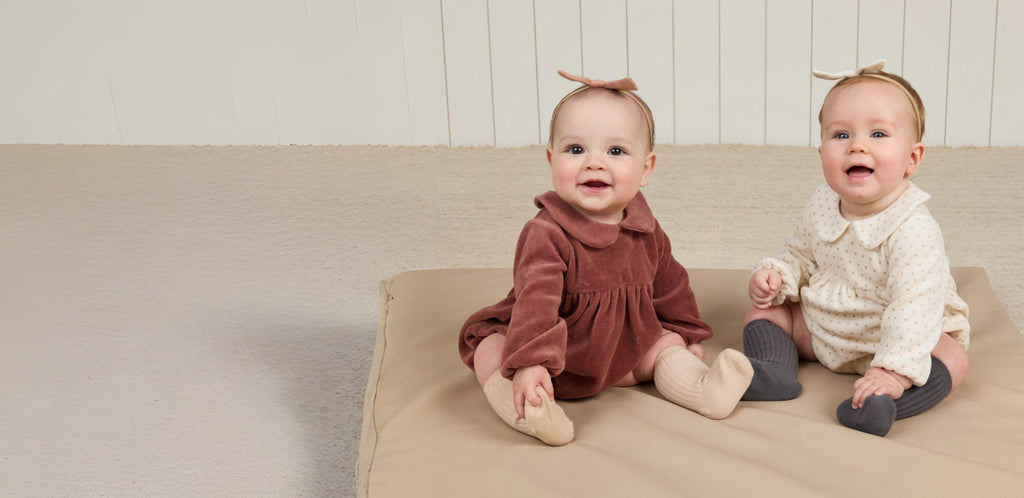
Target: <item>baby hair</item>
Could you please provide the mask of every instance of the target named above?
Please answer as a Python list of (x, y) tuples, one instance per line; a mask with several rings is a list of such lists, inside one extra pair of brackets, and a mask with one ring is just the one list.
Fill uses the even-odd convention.
[[(840, 88), (867, 81), (876, 80), (880, 80), (885, 81), (897, 86), (903, 91), (910, 101), (915, 117), (917, 126), (918, 140), (922, 140), (925, 130), (925, 109), (922, 98), (909, 82), (900, 76), (880, 70), (863, 71), (858, 74), (853, 76), (849, 76), (839, 80), (829, 91), (826, 95), (824, 101), (827, 101), (833, 92)], [(822, 121), (822, 114), (824, 107), (824, 103), (818, 114), (819, 125)]]
[(654, 126), (653, 117), (650, 108), (642, 98), (632, 91), (613, 89), (601, 86), (593, 86), (589, 84), (586, 84), (574, 90), (561, 99), (552, 112), (551, 121), (549, 129), (549, 147), (553, 142), (555, 127), (555, 122), (559, 112), (565, 103), (582, 94), (593, 92), (608, 92), (613, 95), (617, 94), (625, 98), (631, 99), (639, 108), (645, 119), (649, 139), (648, 144), (649, 150), (653, 151), (654, 145)]

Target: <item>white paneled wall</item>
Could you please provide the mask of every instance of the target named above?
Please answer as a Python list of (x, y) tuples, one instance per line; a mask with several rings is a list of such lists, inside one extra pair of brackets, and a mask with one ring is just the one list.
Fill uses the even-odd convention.
[(817, 110), (832, 83), (811, 78), (811, 67), (835, 72), (886, 58), (887, 69), (909, 78), (926, 101), (928, 145), (1024, 146), (1024, 0), (175, 0), (0, 0), (0, 143), (147, 144), (354, 144), (514, 146), (546, 142), (551, 109), (575, 84), (557, 77), (556, 68), (606, 80), (631, 75), (654, 112), (658, 143), (692, 144), (719, 143), (817, 145)]

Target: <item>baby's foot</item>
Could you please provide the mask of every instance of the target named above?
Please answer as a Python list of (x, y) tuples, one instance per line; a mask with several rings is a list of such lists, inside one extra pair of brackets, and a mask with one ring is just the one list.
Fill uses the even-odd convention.
[(721, 419), (727, 417), (733, 410), (751, 383), (754, 372), (751, 363), (743, 353), (733, 349), (725, 349), (717, 357), (704, 377), (705, 407), (698, 411), (711, 419)]
[(750, 401), (771, 401), (795, 399), (801, 392), (803, 388), (797, 380), (798, 356), (795, 345), (789, 335), (775, 324), (767, 320), (759, 319), (751, 322), (745, 326), (743, 333), (744, 349), (754, 370), (754, 375), (749, 387), (742, 399)]
[(559, 446), (566, 444), (572, 441), (574, 437), (574, 426), (572, 421), (567, 417), (562, 408), (549, 398), (543, 387), (537, 385), (536, 390), (541, 399), (541, 404), (535, 407), (527, 401), (525, 405), (525, 422), (530, 428), (534, 436), (540, 439), (548, 445)]
[(861, 408), (855, 410), (852, 406), (852, 398), (847, 399), (837, 407), (837, 417), (841, 424), (853, 429), (879, 436), (885, 436), (895, 421), (896, 413), (896, 404), (892, 398), (886, 395), (874, 395), (866, 398)]
[(497, 415), (508, 425), (518, 431), (537, 438), (549, 445), (560, 446), (572, 441), (574, 437), (574, 427), (572, 421), (567, 417), (562, 409), (550, 399), (542, 387), (537, 386), (538, 393), (541, 397), (542, 401), (540, 406), (534, 407), (527, 401), (525, 405), (525, 418), (518, 417), (513, 401), (513, 385), (511, 381), (501, 376), (500, 372), (496, 372), (485, 382), (484, 389), (485, 395), (490, 405)]
[(775, 362), (750, 358), (750, 363), (754, 372), (753, 378), (748, 389), (741, 399), (748, 401), (777, 401), (795, 399), (802, 391), (802, 386), (793, 376), (787, 373), (780, 373), (783, 369)]
[(720, 419), (727, 417), (733, 410), (750, 383), (753, 371), (747, 358), (738, 351), (730, 349), (723, 351), (709, 368), (691, 352), (682, 347), (674, 346), (665, 349), (656, 360), (654, 376), (655, 387), (661, 394), (674, 403), (697, 412), (709, 418)]

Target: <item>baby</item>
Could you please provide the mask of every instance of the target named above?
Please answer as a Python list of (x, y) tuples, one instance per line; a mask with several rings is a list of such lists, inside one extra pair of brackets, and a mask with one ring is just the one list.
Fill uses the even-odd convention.
[(674, 259), (668, 237), (656, 221), (639, 189), (646, 184), (655, 166), (654, 125), (650, 109), (638, 95), (632, 79), (607, 82), (558, 73), (583, 85), (565, 96), (553, 111), (546, 154), (555, 188), (533, 200), (540, 211), (520, 232), (513, 268), (513, 288), (504, 299), (469, 316), (460, 334), (459, 349), (462, 360), (473, 369), (491, 407), (507, 425), (552, 445), (563, 445), (574, 439), (574, 426), (554, 400), (593, 396), (613, 386), (629, 386), (653, 380), (657, 390), (668, 400), (713, 419), (728, 417), (748, 387), (753, 371), (745, 355), (732, 349), (723, 351), (709, 369), (703, 362), (702, 341), (712, 337), (712, 329), (700, 318), (686, 270)]
[(825, 182), (812, 196), (799, 224), (779, 256), (760, 261), (749, 282), (750, 308), (743, 333), (744, 348), (756, 372), (744, 400), (782, 400), (795, 398), (802, 391), (797, 379), (797, 359), (816, 360), (835, 372), (861, 374), (853, 385), (853, 396), (837, 406), (837, 418), (843, 425), (883, 437), (896, 420), (916, 415), (936, 405), (958, 386), (966, 374), (969, 333), (967, 305), (957, 294), (938, 225), (923, 204), (931, 197), (910, 182), (923, 157), (924, 107), (919, 95), (904, 78), (882, 71), (884, 60), (845, 75), (814, 72), (817, 77), (840, 80), (826, 96), (819, 114), (822, 141), (819, 151)]

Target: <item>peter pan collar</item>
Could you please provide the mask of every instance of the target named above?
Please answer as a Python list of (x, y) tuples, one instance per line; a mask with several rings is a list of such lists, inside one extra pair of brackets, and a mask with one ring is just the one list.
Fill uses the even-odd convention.
[(883, 211), (871, 217), (851, 222), (842, 217), (839, 209), (840, 197), (826, 185), (820, 186), (812, 197), (809, 207), (812, 226), (820, 239), (830, 243), (837, 241), (851, 226), (857, 239), (864, 248), (871, 249), (879, 247), (911, 214), (916, 209), (932, 197), (911, 182), (897, 200)]
[(539, 208), (547, 210), (556, 223), (572, 236), (587, 246), (598, 248), (608, 247), (616, 241), (622, 229), (645, 233), (652, 233), (655, 228), (655, 219), (642, 193), (638, 192), (634, 199), (626, 206), (624, 219), (618, 225), (601, 223), (589, 219), (563, 200), (553, 191), (549, 191), (535, 198), (535, 205)]

